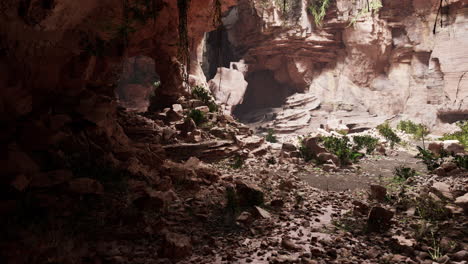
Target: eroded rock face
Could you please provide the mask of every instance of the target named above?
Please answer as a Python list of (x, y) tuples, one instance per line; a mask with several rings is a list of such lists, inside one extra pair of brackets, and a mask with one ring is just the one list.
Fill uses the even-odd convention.
[[(245, 77), (249, 84), (245, 93), (244, 104), (248, 103), (249, 94), (256, 93), (256, 98), (268, 98), (272, 92), (283, 99), (295, 92), (310, 93), (322, 102), (322, 110), (364, 113), (386, 117), (401, 114), (419, 122), (424, 122), (433, 127), (440, 125), (442, 119), (452, 121), (466, 118), (467, 101), (468, 79), (465, 74), (468, 70), (466, 63), (468, 55), (466, 24), (467, 2), (457, 0), (444, 2), (442, 13), (438, 16), (439, 1), (433, 0), (428, 1), (410, 0), (398, 2), (384, 0), (380, 9), (368, 13), (366, 1), (353, 2), (341, 0), (331, 3), (321, 27), (316, 26), (311, 15), (307, 11), (308, 1), (297, 1), (285, 7), (273, 3), (254, 0), (242, 0), (225, 19), (225, 25), (233, 51), (246, 62)], [(267, 71), (271, 73), (270, 78), (280, 85), (264, 80), (256, 83), (254, 76)], [(276, 107), (275, 102), (269, 102), (263, 105), (259, 107)], [(293, 126), (293, 131), (305, 127), (301, 122), (301, 126)], [(434, 35), (433, 28), (437, 16), (437, 24)], [(306, 125), (313, 121), (303, 119)], [(255, 120), (247, 117), (246, 121)]]

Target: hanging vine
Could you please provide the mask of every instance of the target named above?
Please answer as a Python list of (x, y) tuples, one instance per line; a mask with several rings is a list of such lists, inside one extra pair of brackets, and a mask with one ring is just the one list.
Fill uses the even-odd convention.
[(311, 13), (314, 18), (314, 21), (316, 25), (320, 27), (326, 14), (328, 7), (330, 6), (331, 0), (313, 0), (311, 4), (308, 7), (309, 12)]
[(382, 1), (380, 0), (366, 0), (367, 4), (367, 6), (363, 8), (361, 8), (357, 14), (351, 19), (349, 24), (348, 27), (352, 26), (353, 25), (360, 19), (367, 14), (372, 13), (378, 12), (383, 6)]
[(440, 0), (439, 5), (438, 12), (437, 10), (436, 18), (434, 24), (433, 30), (433, 34), (436, 34), (436, 29), (439, 17), (440, 15), (440, 26), (442, 29), (443, 25), (442, 13), (443, 7), (443, 2), (445, 1), (446, 6), (448, 6), (450, 4), (446, 1), (448, 0)]
[(190, 54), (188, 34), (188, 12), (190, 0), (178, 0), (177, 3), (179, 14), (179, 22), (178, 31), (179, 35), (178, 54), (179, 59), (186, 67), (184, 75), (184, 80), (187, 86), (189, 82), (190, 64)]
[[(221, 2), (220, 0), (216, 0), (214, 1), (213, 12), (213, 26), (218, 29), (217, 30), (217, 47), (218, 51), (217, 58), (217, 65), (221, 65), (222, 67), (222, 36), (223, 32), (222, 13), (222, 7)], [(220, 79), (218, 85), (219, 88), (221, 88), (222, 78), (222, 71), (220, 71)]]

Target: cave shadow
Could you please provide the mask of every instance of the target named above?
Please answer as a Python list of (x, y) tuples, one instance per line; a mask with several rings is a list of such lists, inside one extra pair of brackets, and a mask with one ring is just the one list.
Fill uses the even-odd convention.
[[(258, 115), (267, 115), (274, 110), (271, 108), (277, 108), (284, 105), (288, 96), (294, 94), (295, 90), (293, 87), (279, 83), (274, 77), (274, 73), (269, 70), (263, 70), (259, 71), (256, 71), (249, 74), (246, 79), (248, 86), (242, 104), (238, 105), (234, 108), (233, 114), (243, 122), (250, 123), (258, 121)], [(271, 112), (267, 109), (272, 109)]]

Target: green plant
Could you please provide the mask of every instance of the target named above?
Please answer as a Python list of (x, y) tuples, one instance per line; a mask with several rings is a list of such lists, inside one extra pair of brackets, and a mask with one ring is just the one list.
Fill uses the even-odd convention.
[(440, 245), (440, 241), (439, 241), (436, 239), (433, 231), (431, 231), (432, 241), (432, 248), (430, 248), (428, 252), (430, 256), (433, 261), (437, 261), (439, 259), (443, 256), (442, 251)]
[(269, 129), (265, 138), (265, 139), (267, 142), (276, 143), (277, 141), (277, 139), (275, 135), (274, 136), (274, 131), (273, 129)]
[(423, 142), (423, 147), (425, 147), (424, 144), (425, 137), (429, 134), (429, 130), (428, 127), (422, 124), (417, 124), (408, 119), (407, 121), (401, 120), (397, 126), (398, 129), (408, 134), (412, 134), (415, 139), (424, 141)]
[(415, 176), (416, 175), (416, 171), (414, 169), (407, 167), (401, 166), (399, 166), (394, 168), (394, 173), (395, 177), (403, 181), (405, 181), (410, 178)]
[(330, 5), (331, 0), (312, 0), (308, 7), (309, 12), (311, 13), (314, 18), (314, 21), (317, 26), (321, 27), (323, 20), (326, 15), (327, 10)]
[(378, 143), (378, 139), (368, 135), (363, 135), (365, 136), (353, 136), (354, 147), (353, 147), (355, 151), (359, 151), (365, 148), (366, 150), (366, 154), (370, 155), (375, 149)]
[(219, 107), (218, 106), (213, 99), (208, 90), (201, 86), (196, 86), (192, 88), (192, 96), (200, 100), (205, 104), (207, 105), (210, 111), (210, 112), (214, 112), (218, 111)]
[(267, 164), (273, 165), (276, 164), (276, 159), (273, 157), (271, 157), (267, 159)]
[(423, 219), (431, 222), (445, 220), (450, 216), (450, 211), (445, 207), (445, 203), (442, 201), (437, 201), (427, 194), (424, 194), (414, 199), (414, 205), (416, 209), (417, 214)]
[(325, 148), (329, 151), (337, 156), (342, 164), (345, 164), (350, 162), (355, 162), (358, 158), (362, 157), (362, 154), (355, 151), (353, 149), (349, 139), (347, 136), (338, 137), (332, 136), (327, 137), (322, 137), (321, 139), (323, 142)]
[(447, 134), (440, 140), (457, 140), (464, 146), (467, 151), (468, 149), (468, 121), (464, 121), (457, 123), (457, 126), (462, 130), (451, 134)]
[(391, 148), (393, 148), (396, 142), (396, 144), (397, 144), (401, 142), (401, 138), (396, 134), (390, 126), (389, 123), (386, 122), (376, 127), (378, 131), (385, 139), (386, 139), (391, 142), (390, 143)]
[(373, 0), (366, 2), (368, 3), (367, 8), (365, 7), (359, 10), (357, 14), (351, 19), (349, 24), (348, 27), (353, 25), (363, 16), (370, 13), (378, 12), (379, 9), (383, 7), (381, 0)]
[(234, 157), (234, 161), (231, 165), (230, 164), (231, 168), (235, 169), (239, 169), (243, 167), (244, 163), (244, 159), (239, 155), (238, 155)]
[(441, 153), (440, 156), (436, 156), (435, 154), (430, 151), (417, 146), (417, 148), (419, 152), (416, 157), (422, 159), (424, 163), (429, 171), (432, 171), (439, 167), (442, 163), (443, 162), (441, 158), (445, 157), (448, 155), (444, 152)]
[(463, 168), (468, 169), (468, 155), (456, 155), (455, 158), (455, 162), (457, 165), (459, 167)]
[(189, 118), (190, 118), (194, 121), (197, 126), (202, 124), (202, 123), (206, 122), (206, 118), (203, 112), (197, 109), (193, 109), (189, 112), (188, 117)]

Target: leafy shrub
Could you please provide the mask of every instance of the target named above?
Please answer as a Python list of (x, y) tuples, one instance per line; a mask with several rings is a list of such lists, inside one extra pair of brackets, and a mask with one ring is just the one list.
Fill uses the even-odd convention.
[(441, 201), (437, 201), (433, 199), (433, 198), (426, 194), (416, 198), (414, 201), (414, 205), (416, 209), (417, 214), (423, 219), (430, 221), (438, 221), (447, 219), (450, 214), (449, 210), (445, 207), (445, 203)]
[(377, 128), (378, 132), (384, 137), (391, 142), (390, 143), (391, 148), (393, 148), (396, 142), (396, 144), (397, 144), (401, 142), (401, 138), (396, 134), (387, 122), (377, 126)]
[(353, 147), (355, 151), (359, 151), (365, 148), (366, 148), (366, 152), (367, 154), (371, 154), (375, 149), (378, 143), (378, 139), (368, 135), (363, 135), (365, 136), (353, 136), (354, 147)]
[(447, 156), (448, 155), (444, 152), (441, 153), (440, 156), (436, 156), (435, 154), (430, 151), (417, 146), (417, 148), (419, 152), (416, 157), (422, 159), (424, 164), (426, 165), (428, 170), (432, 171), (439, 167), (443, 163), (442, 158)]
[(231, 168), (235, 169), (239, 169), (243, 167), (244, 163), (244, 159), (239, 155), (238, 155), (234, 158), (234, 162), (231, 164)]
[(323, 137), (321, 138), (326, 149), (337, 156), (342, 164), (346, 164), (347, 163), (356, 161), (356, 160), (363, 155), (353, 150), (352, 145), (348, 137), (346, 136), (340, 137), (331, 136), (327, 137)]
[(463, 168), (468, 169), (468, 155), (462, 155), (464, 156), (458, 155), (456, 155), (455, 158), (455, 162), (459, 168), (460, 167)]
[(409, 120), (405, 121), (401, 120), (397, 126), (398, 129), (408, 134), (412, 134), (413, 135), (415, 139), (422, 140), (429, 134), (429, 130), (426, 125), (421, 124), (417, 124)]
[(276, 161), (274, 157), (271, 157), (267, 159), (267, 164), (273, 165), (276, 164)]
[(321, 26), (323, 20), (326, 14), (328, 8), (330, 4), (331, 0), (312, 0), (311, 4), (308, 7), (309, 12), (311, 13), (314, 18), (314, 21), (317, 26)]
[(461, 129), (462, 130), (451, 134), (447, 134), (441, 139), (444, 140), (457, 140), (464, 146), (467, 151), (468, 149), (468, 121), (464, 121), (457, 124)]
[(190, 118), (198, 125), (196, 126), (200, 125), (206, 121), (206, 118), (203, 112), (197, 109), (193, 109), (189, 112), (188, 117), (189, 118)]
[(267, 142), (276, 143), (277, 141), (277, 139), (275, 135), (274, 136), (274, 131), (273, 129), (269, 129), (265, 138), (265, 139)]
[(399, 167), (395, 167), (394, 172), (395, 177), (400, 180), (406, 180), (416, 175), (416, 171), (414, 169), (407, 167), (401, 166), (397, 166)]
[(200, 86), (196, 86), (192, 88), (192, 96), (200, 100), (205, 104), (207, 105), (210, 111), (210, 112), (214, 112), (218, 111), (219, 107), (218, 106), (213, 99), (209, 92), (204, 87)]

